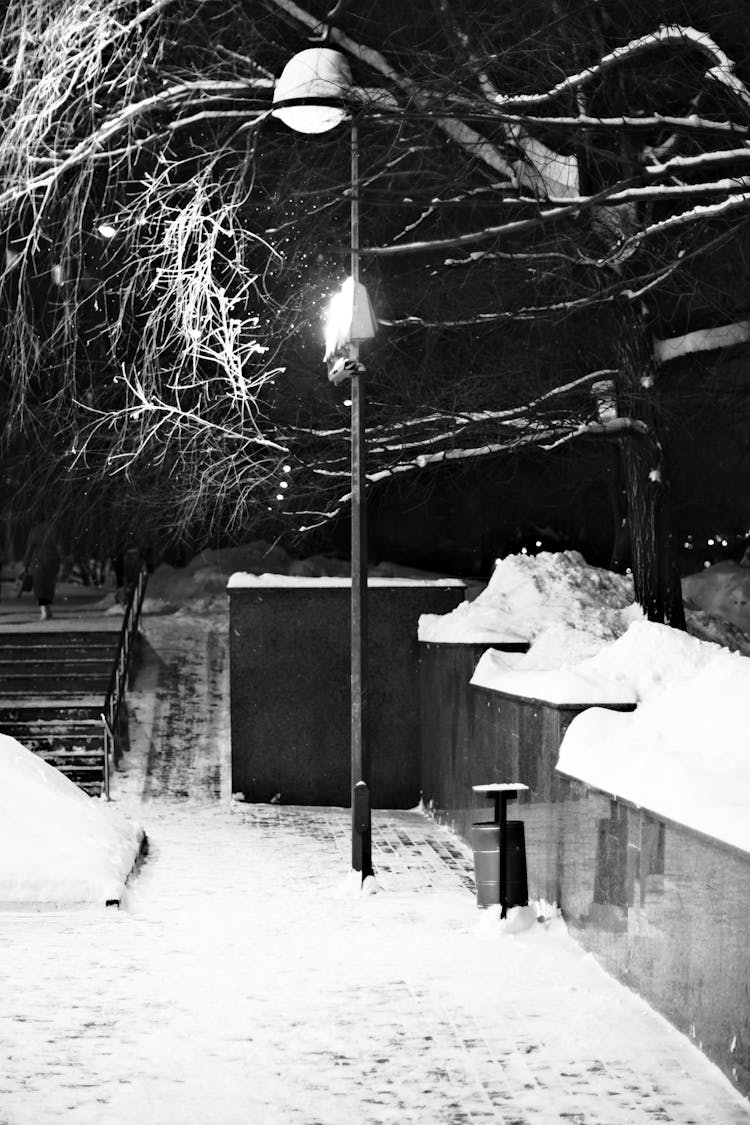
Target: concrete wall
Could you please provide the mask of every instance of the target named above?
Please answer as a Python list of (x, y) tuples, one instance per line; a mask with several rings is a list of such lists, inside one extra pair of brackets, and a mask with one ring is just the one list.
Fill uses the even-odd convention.
[(608, 970), (641, 995), (695, 1042), (730, 1078), (747, 1097), (750, 1090), (750, 855), (571, 779), (561, 778), (558, 800), (558, 855), (561, 903), (569, 930)]
[(470, 786), (494, 781), (521, 781), (531, 788), (507, 809), (510, 818), (524, 821), (529, 898), (559, 905), (571, 933), (613, 973), (693, 1039), (745, 1094), (750, 1093), (750, 855), (560, 774), (556, 769), (560, 739), (580, 708), (559, 707), (470, 686), (469, 679), (484, 646), (420, 645), (423, 719), (423, 796), (439, 821), (450, 824), (469, 844), (471, 821), (492, 819), (490, 802), (474, 794)]
[[(267, 802), (279, 795), (282, 803), (347, 806), (350, 802), (350, 586), (344, 580), (337, 584), (230, 587), (230, 639), (232, 790), (242, 792), (248, 801)], [(420, 794), (420, 736), (418, 619), (422, 613), (447, 613), (464, 599), (464, 586), (417, 583), (406, 585), (372, 585), (368, 592), (368, 699), (372, 807), (409, 808), (418, 803)]]

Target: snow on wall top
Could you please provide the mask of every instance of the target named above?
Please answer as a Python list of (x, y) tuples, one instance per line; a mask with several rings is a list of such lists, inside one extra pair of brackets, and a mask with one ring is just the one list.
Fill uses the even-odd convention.
[[(251, 587), (290, 587), (319, 588), (323, 587), (346, 588), (351, 587), (351, 579), (347, 577), (320, 576), (316, 577), (273, 573), (255, 574), (238, 572), (231, 575), (226, 588), (233, 589)], [(387, 577), (378, 577), (368, 576), (368, 587), (462, 587), (466, 585), (459, 579), (446, 578), (426, 580), (411, 578)]]
[(575, 717), (562, 741), (558, 769), (591, 785), (750, 852), (750, 745), (745, 734), (750, 727), (750, 658), (665, 626), (647, 622), (634, 623), (625, 635), (582, 666), (630, 686), (639, 703), (631, 714), (594, 708)]

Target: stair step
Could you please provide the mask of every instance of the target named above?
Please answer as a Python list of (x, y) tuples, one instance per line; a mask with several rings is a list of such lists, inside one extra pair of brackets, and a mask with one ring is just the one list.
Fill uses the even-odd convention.
[(103, 698), (108, 689), (110, 680), (109, 675), (83, 673), (79, 674), (60, 674), (51, 672), (47, 673), (27, 674), (23, 671), (5, 675), (0, 678), (0, 697), (17, 697), (21, 695), (34, 695), (38, 696), (80, 694), (100, 694)]
[(25, 645), (14, 643), (6, 643), (0, 635), (0, 662), (13, 661), (60, 660), (77, 662), (81, 661), (98, 660), (113, 664), (117, 651), (117, 643), (105, 643), (52, 645), (44, 644)]
[(60, 667), (50, 663), (47, 667), (39, 668), (27, 667), (23, 664), (15, 663), (12, 669), (8, 668), (0, 669), (0, 691), (5, 686), (22, 681), (29, 681), (38, 682), (41, 695), (49, 685), (59, 681), (73, 681), (88, 680), (108, 683), (111, 675), (111, 668), (86, 667)]
[(14, 629), (0, 628), (0, 648), (7, 646), (30, 647), (60, 647), (65, 648), (73, 646), (88, 648), (92, 646), (105, 646), (117, 649), (119, 643), (120, 629), (70, 630), (63, 628), (52, 629), (48, 626), (37, 629)]
[(103, 752), (103, 730), (97, 735), (86, 736), (83, 740), (80, 736), (70, 735), (31, 735), (22, 732), (12, 733), (0, 727), (1, 732), (14, 738), (23, 745), (26, 749), (46, 758), (50, 755), (94, 755), (100, 758)]
[(76, 764), (78, 763), (48, 761), (48, 764), (56, 768), (70, 780), (77, 784), (81, 782), (94, 783), (99, 783), (103, 782), (103, 761), (100, 757), (98, 762)]
[(100, 750), (98, 754), (86, 754), (44, 753), (40, 753), (36, 755), (68, 775), (72, 772), (79, 773), (83, 776), (98, 772), (103, 773), (103, 751)]
[(30, 692), (42, 696), (49, 690), (71, 692), (75, 694), (98, 694), (109, 687), (114, 667), (114, 655), (109, 659), (96, 659), (85, 661), (58, 659), (5, 661), (0, 657), (0, 695), (12, 694), (14, 685), (18, 685), (20, 694), (26, 695)]
[(95, 735), (103, 729), (100, 715), (95, 718), (66, 720), (65, 718), (48, 719), (32, 717), (21, 721), (8, 721), (0, 708), (0, 729), (3, 733), (12, 734), (16, 738), (16, 731), (32, 736), (47, 736), (51, 737), (67, 734), (83, 738)]
[(101, 716), (110, 682), (121, 636), (121, 619), (113, 617), (103, 628), (80, 626), (71, 630), (67, 621), (54, 617), (48, 622), (11, 627), (0, 626), (0, 733), (11, 736), (39, 757), (62, 772), (83, 791), (93, 796), (102, 796), (104, 784), (106, 742)]
[(99, 782), (77, 782), (79, 788), (88, 795), (95, 797), (101, 797), (104, 789), (103, 781)]
[(0, 720), (3, 724), (10, 723), (45, 722), (61, 720), (100, 720), (104, 702), (104, 695), (71, 695), (58, 699), (31, 696), (21, 697), (8, 697), (0, 700)]
[(78, 672), (95, 673), (104, 676), (110, 673), (115, 662), (115, 656), (111, 654), (99, 656), (90, 653), (80, 656), (73, 656), (68, 652), (52, 652), (47, 649), (29, 649), (27, 653), (20, 656), (9, 656), (5, 649), (0, 649), (0, 677), (20, 672), (21, 669), (29, 673), (46, 673), (57, 672), (74, 673)]

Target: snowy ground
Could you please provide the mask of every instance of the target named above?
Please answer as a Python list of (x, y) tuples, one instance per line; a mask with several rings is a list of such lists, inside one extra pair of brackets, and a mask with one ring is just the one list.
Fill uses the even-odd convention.
[(276, 1125), (524, 1123), (731, 1125), (750, 1122), (750, 1107), (696, 1049), (573, 944), (557, 920), (514, 935), (500, 933), (496, 917), (475, 909), (466, 854), (449, 833), (418, 812), (375, 815), (374, 856), (381, 892), (371, 897), (337, 895), (348, 868), (348, 814), (339, 810), (243, 805), (229, 799), (226, 622), (222, 613), (146, 617), (146, 662), (131, 698), (133, 746), (113, 787), (115, 809), (145, 826), (151, 844), (148, 858), (131, 883), (122, 909), (0, 914), (0, 1055), (0, 1121), (5, 1125), (134, 1125)]

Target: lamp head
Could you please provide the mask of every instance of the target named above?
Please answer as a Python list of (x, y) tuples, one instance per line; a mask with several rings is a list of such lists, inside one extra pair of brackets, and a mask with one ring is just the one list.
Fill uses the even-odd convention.
[(329, 48), (317, 47), (304, 50), (293, 56), (286, 65), (275, 86), (272, 113), (294, 131), (310, 134), (324, 133), (334, 128), (348, 117), (346, 99), (351, 90), (352, 78), (348, 62), (341, 53)]
[(325, 325), (325, 357), (326, 361), (337, 354), (349, 344), (356, 344), (372, 339), (376, 333), (376, 320), (365, 285), (351, 277), (347, 277), (331, 301), (327, 311)]

